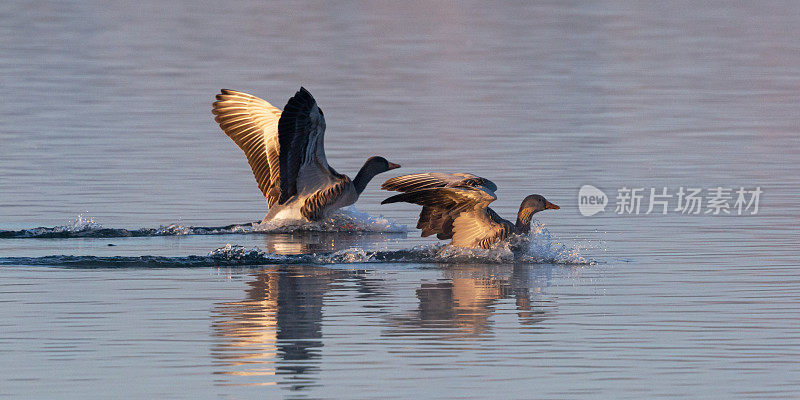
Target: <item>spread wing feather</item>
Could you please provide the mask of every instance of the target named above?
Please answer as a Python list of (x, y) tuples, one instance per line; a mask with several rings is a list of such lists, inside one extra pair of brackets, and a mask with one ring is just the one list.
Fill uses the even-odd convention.
[(497, 189), (495, 184), (489, 180), (472, 174), (464, 173), (446, 174), (448, 173), (420, 173), (400, 176), (390, 179), (384, 182), (381, 188), (387, 190), (406, 192), (417, 190), (440, 187), (467, 187), (479, 188), (485, 191), (494, 193)]
[(489, 180), (475, 175), (463, 173), (452, 174), (436, 173), (422, 173), (401, 176), (389, 179), (382, 185), (382, 189), (404, 192), (385, 199), (382, 204), (398, 202), (405, 202), (423, 205), (416, 228), (422, 229), (422, 237), (436, 234), (438, 239), (453, 239), (453, 244), (459, 246), (489, 248), (509, 235), (515, 229), (512, 224), (495, 213), (488, 205), (496, 199), (495, 193), (497, 186)]
[(451, 239), (456, 234), (454, 222), (461, 214), (470, 211), (486, 209), (489, 204), (496, 199), (494, 194), (480, 188), (472, 187), (433, 187), (399, 194), (385, 199), (382, 204), (398, 202), (406, 202), (423, 206), (416, 228), (422, 229), (422, 237), (436, 234), (438, 239)]
[(300, 191), (310, 188), (316, 190), (343, 178), (328, 165), (324, 150), (324, 143), (325, 121), (323, 113), (312, 96), (306, 89), (302, 88), (287, 102), (278, 124), (278, 134), (281, 152), (279, 153), (281, 174), (280, 179), (280, 205)]
[(417, 228), (422, 230), (421, 236), (425, 237), (436, 234), (438, 239), (448, 239), (452, 238), (453, 232), (452, 233), (454, 215), (447, 210), (442, 208), (427, 206), (423, 206), (417, 225)]
[(455, 212), (462, 211), (469, 208), (485, 207), (497, 198), (494, 194), (479, 189), (471, 188), (454, 188), (442, 187), (424, 189), (398, 194), (383, 200), (381, 204), (385, 204), (399, 202), (406, 202), (419, 205), (445, 209), (451, 212)]
[(228, 89), (222, 89), (220, 94), (216, 95), (216, 100), (213, 104), (212, 112), (215, 116), (215, 120), (223, 131), (230, 137), (245, 154), (260, 190), (266, 196), (269, 208), (278, 200), (280, 193), (280, 164), (279, 160), (280, 148), (278, 137), (278, 123), (282, 113), (279, 109), (262, 99), (246, 93)]

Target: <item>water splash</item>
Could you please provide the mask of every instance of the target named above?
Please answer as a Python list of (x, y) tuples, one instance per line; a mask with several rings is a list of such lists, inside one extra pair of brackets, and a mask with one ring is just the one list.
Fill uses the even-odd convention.
[(58, 237), (83, 237), (96, 235), (101, 236), (108, 233), (109, 229), (105, 228), (94, 220), (92, 217), (86, 217), (82, 214), (78, 214), (75, 220), (70, 220), (68, 224), (52, 227), (40, 227), (15, 231), (0, 231), (0, 238), (32, 238), (41, 237), (45, 238)]
[(75, 220), (69, 225), (60, 227), (63, 229), (70, 231), (79, 231), (93, 229), (102, 228), (98, 223), (96, 223), (93, 217), (84, 217), (84, 214), (79, 213)]
[(572, 247), (554, 240), (551, 234), (544, 224), (534, 219), (530, 235), (514, 235), (491, 249), (471, 249), (452, 246), (441, 243), (417, 246), (406, 250), (388, 250), (368, 252), (361, 248), (350, 248), (327, 254), (281, 255), (265, 252), (257, 247), (246, 249), (241, 246), (229, 244), (209, 253), (210, 257), (227, 260), (241, 260), (262, 261), (267, 260), (271, 262), (286, 263), (340, 264), (357, 263), (387, 263), (398, 262), (421, 263), (459, 263), (482, 264), (515, 263), (548, 263), (574, 265), (594, 265), (597, 261), (582, 255), (579, 247)]
[[(441, 243), (416, 246), (410, 249), (399, 250), (366, 251), (361, 248), (355, 247), (331, 253), (295, 254), (289, 255), (266, 252), (257, 247), (248, 248), (230, 243), (203, 256), (171, 257), (149, 256), (127, 257), (61, 256), (0, 258), (0, 265), (48, 265), (89, 268), (96, 267), (191, 267), (214, 266), (251, 266), (269, 264), (341, 264), (364, 263), (459, 263), (482, 264), (517, 263), (546, 263), (572, 265), (594, 265), (597, 261), (581, 254), (585, 250), (577, 246), (569, 246), (555, 240), (544, 224), (534, 219), (530, 235), (514, 235), (491, 249), (469, 249), (452, 246)], [(289, 225), (278, 227), (255, 223), (248, 225), (231, 225), (223, 227), (186, 227), (179, 225), (163, 226), (157, 229), (121, 230), (102, 227), (92, 219), (79, 215), (75, 221), (68, 225), (51, 228), (39, 228), (23, 231), (11, 231), (18, 235), (30, 235), (10, 237), (85, 237), (160, 236), (297, 231), (296, 226), (290, 230)], [(383, 218), (375, 218), (351, 208), (312, 227), (327, 232), (405, 232), (406, 227)]]
[(546, 260), (557, 260), (556, 262), (568, 264), (594, 264), (597, 262), (580, 254), (591, 247), (587, 244), (569, 246), (553, 239), (551, 234), (544, 224), (534, 219), (531, 225), (531, 231), (529, 235), (522, 239), (527, 240), (528, 250), (525, 256), (534, 262), (549, 262)]
[(316, 222), (299, 224), (293, 221), (271, 221), (253, 225), (254, 231), (261, 232), (286, 233), (300, 231), (339, 232), (362, 232), (385, 233), (404, 233), (409, 230), (406, 226), (388, 219), (382, 216), (374, 217), (358, 210), (353, 206), (349, 206), (338, 210), (332, 215), (324, 220)]
[(53, 227), (39, 227), (14, 231), (0, 230), (0, 239), (43, 238), (92, 238), (171, 236), (270, 233), (308, 232), (391, 233), (404, 233), (408, 231), (407, 227), (381, 216), (374, 217), (351, 206), (340, 211), (323, 221), (299, 225), (287, 223), (269, 223), (261, 224), (257, 222), (241, 224), (234, 224), (216, 227), (203, 227), (185, 226), (178, 224), (163, 225), (157, 228), (126, 229), (122, 228), (107, 228), (98, 223), (92, 217), (85, 217), (81, 214), (73, 221), (66, 225)]

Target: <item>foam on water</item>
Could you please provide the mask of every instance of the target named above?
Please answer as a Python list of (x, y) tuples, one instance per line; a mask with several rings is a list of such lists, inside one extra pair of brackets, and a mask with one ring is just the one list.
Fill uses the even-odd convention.
[(353, 206), (349, 206), (339, 210), (329, 217), (319, 222), (305, 223), (299, 224), (294, 221), (271, 221), (252, 225), (255, 232), (271, 232), (284, 233), (300, 231), (343, 232), (364, 232), (387, 233), (403, 233), (408, 231), (406, 226), (395, 222), (382, 216), (374, 217), (358, 210)]
[(300, 231), (342, 232), (399, 233), (407, 232), (407, 227), (381, 216), (374, 217), (351, 206), (340, 210), (323, 221), (305, 224), (272, 222), (262, 224), (257, 222), (241, 224), (234, 224), (216, 227), (203, 227), (185, 226), (178, 224), (163, 225), (158, 228), (141, 228), (137, 229), (107, 228), (98, 223), (92, 217), (85, 217), (81, 214), (73, 221), (66, 225), (51, 227), (40, 227), (15, 231), (9, 230), (0, 230), (0, 239), (43, 238), (66, 238), (95, 237), (100, 238), (197, 235), (242, 234), (255, 233), (284, 233)]

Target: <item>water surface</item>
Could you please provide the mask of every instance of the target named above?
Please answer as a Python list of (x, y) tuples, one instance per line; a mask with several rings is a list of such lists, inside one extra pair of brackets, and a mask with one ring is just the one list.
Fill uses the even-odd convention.
[[(800, 7), (788, 1), (749, 5), (709, 2), (685, 2), (656, 5), (612, 1), (500, 5), (416, 3), (297, 4), (162, 2), (11, 2), (0, 4), (0, 81), (7, 101), (0, 102), (0, 231), (70, 225), (80, 212), (105, 227), (138, 230), (170, 225), (216, 227), (259, 220), (267, 211), (242, 154), (214, 123), (209, 108), (219, 88), (243, 89), (281, 106), (302, 84), (312, 92), (327, 115), (327, 158), (338, 171), (353, 175), (368, 156), (379, 154), (404, 166), (399, 172), (474, 172), (499, 184), (496, 212), (512, 217), (525, 194), (540, 193), (563, 208), (537, 217), (548, 235), (535, 237), (535, 244), (568, 248), (596, 264), (413, 262), (380, 263), (357, 257), (314, 263), (234, 266), (226, 263), (188, 267), (177, 261), (231, 244), (282, 254), (401, 251), (434, 243), (411, 228), (407, 234), (246, 234), (0, 239), (0, 395), (12, 398), (202, 397), (335, 398), (796, 398), (800, 396), (799, 253), (800, 128)], [(613, 198), (620, 187), (760, 187), (764, 190), (758, 215), (617, 215), (611, 207), (595, 217), (582, 217), (577, 211), (577, 191), (584, 183), (599, 187)], [(135, 262), (122, 268), (31, 264), (20, 259), (52, 256), (165, 257), (162, 263)], [(357, 209), (413, 228), (419, 209), (408, 204), (378, 205), (385, 194), (371, 183)]]

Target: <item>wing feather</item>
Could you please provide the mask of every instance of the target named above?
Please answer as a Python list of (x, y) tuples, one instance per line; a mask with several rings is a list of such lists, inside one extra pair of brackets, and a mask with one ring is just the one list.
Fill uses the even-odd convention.
[[(324, 150), (324, 142), (325, 122), (324, 115), (311, 94), (303, 87), (287, 102), (278, 124), (278, 132), (279, 148), (283, 150), (278, 154), (281, 168), (280, 182), (281, 194), (279, 202), (281, 204), (298, 193), (298, 187), (315, 190), (333, 182), (341, 177), (328, 165)], [(301, 178), (306, 182), (298, 182)]]
[(513, 226), (510, 222), (499, 217), (488, 205), (496, 199), (495, 192), (498, 188), (492, 181), (472, 174), (464, 173), (447, 174), (443, 173), (422, 173), (401, 176), (389, 179), (382, 185), (382, 189), (403, 192), (385, 199), (382, 203), (407, 202), (423, 206), (416, 227), (422, 230), (422, 237), (436, 234), (438, 239), (453, 239), (452, 243), (456, 246), (489, 248), (505, 238), (513, 231)]
[(425, 237), (434, 234), (440, 239), (454, 238), (455, 228), (454, 221), (458, 216), (467, 211), (484, 210), (496, 197), (493, 192), (488, 191), (481, 187), (460, 187), (456, 188), (446, 187), (434, 187), (398, 194), (385, 199), (381, 204), (400, 202), (406, 202), (423, 206), (416, 228), (422, 229), (422, 236)]
[(279, 109), (262, 99), (246, 93), (228, 89), (222, 89), (220, 94), (216, 95), (216, 100), (213, 104), (212, 112), (215, 116), (215, 120), (223, 131), (230, 137), (245, 154), (260, 190), (266, 196), (269, 208), (278, 200), (279, 189), (276, 184), (280, 179), (280, 164), (273, 155), (281, 154), (278, 139), (278, 123), (282, 113)]
[(398, 194), (383, 200), (381, 204), (385, 204), (399, 202), (406, 202), (426, 206), (438, 207), (451, 212), (468, 208), (485, 207), (497, 198), (493, 193), (477, 188), (460, 188), (438, 187), (424, 189)]
[(513, 231), (513, 226), (510, 222), (499, 217), (492, 209), (488, 208), (476, 209), (463, 212), (454, 220), (452, 229), (453, 233), (452, 239), (452, 243), (457, 246), (474, 248), (477, 247), (486, 249), (490, 248), (510, 235)]
[(452, 229), (454, 216), (445, 209), (428, 206), (423, 206), (422, 210), (418, 219), (417, 228), (422, 230), (421, 236), (425, 237), (436, 234), (438, 239), (448, 239), (452, 238)]
[(450, 187), (479, 188), (485, 191), (494, 192), (498, 189), (495, 184), (489, 180), (472, 174), (464, 173), (446, 174), (448, 173), (420, 173), (400, 176), (392, 178), (384, 182), (381, 188), (384, 190), (407, 192), (424, 189), (442, 187)]

